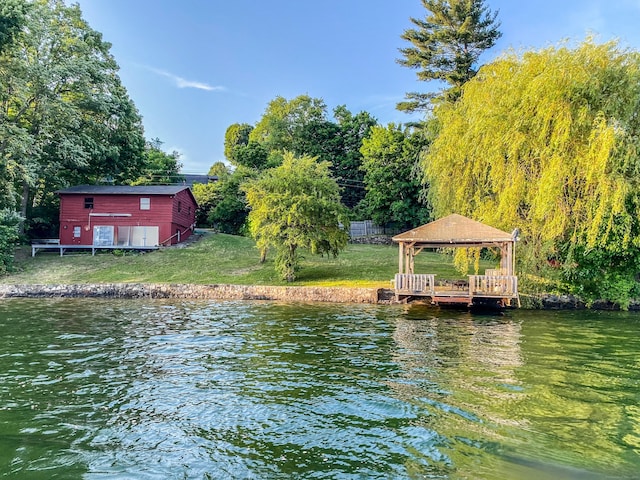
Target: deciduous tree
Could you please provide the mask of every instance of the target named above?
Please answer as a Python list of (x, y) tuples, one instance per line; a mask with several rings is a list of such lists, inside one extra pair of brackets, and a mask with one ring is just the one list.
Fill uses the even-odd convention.
[(22, 219), (14, 212), (8, 209), (2, 209), (0, 212), (0, 277), (10, 271), (13, 263), (15, 248), (19, 238), (18, 231), (18, 225)]
[(266, 171), (257, 179), (245, 183), (243, 187), (250, 207), (249, 220), (250, 232), (263, 255), (269, 247), (276, 251), (275, 266), (280, 275), (289, 282), (294, 281), (299, 267), (299, 249), (305, 248), (316, 254), (329, 253), (335, 255), (346, 246), (348, 225), (347, 213), (340, 201), (339, 187), (330, 174), (329, 162), (318, 162), (315, 157), (303, 156), (299, 158), (288, 152), (284, 154), (282, 165)]
[(144, 140), (140, 117), (117, 76), (118, 66), (109, 51), (110, 45), (102, 40), (101, 34), (91, 29), (82, 17), (78, 5), (67, 6), (62, 0), (35, 0), (29, 3), (20, 32), (13, 35), (13, 41), (5, 45), (0, 56), (0, 177), (3, 205), (20, 210), (23, 217), (31, 218), (31, 210), (52, 197), (51, 192), (70, 183), (91, 182), (108, 178), (120, 183), (137, 177), (144, 163), (143, 152)]
[(364, 139), (361, 151), (364, 158), (362, 166), (366, 191), (364, 202), (371, 218), (379, 225), (391, 224), (401, 228), (412, 228), (428, 221), (429, 215), (421, 196), (422, 189), (420, 175), (417, 168), (420, 153), (427, 144), (422, 132), (404, 128), (390, 123), (387, 127), (379, 126), (373, 127), (370, 137)]
[(3, 0), (0, 6), (0, 55), (6, 46), (12, 42), (24, 24), (29, 3), (25, 2), (25, 0)]
[(617, 43), (596, 44), (589, 39), (574, 49), (565, 45), (518, 55), (511, 53), (484, 67), (476, 77), (465, 85), (463, 96), (454, 104), (444, 104), (434, 111), (441, 128), (422, 163), (430, 184), (429, 195), (437, 216), (457, 212), (506, 230), (518, 227), (532, 263), (526, 266), (529, 272), (538, 273), (550, 258), (577, 293), (623, 302), (637, 289), (635, 278), (640, 262), (640, 118), (636, 112), (640, 101), (640, 53), (620, 48)]
[(180, 172), (182, 165), (179, 160), (180, 158), (180, 153), (176, 151), (168, 153), (161, 149), (163, 143), (160, 139), (156, 138), (146, 142), (143, 174), (137, 179), (130, 184), (135, 185), (156, 185), (178, 183), (184, 179)]
[(276, 157), (281, 158), (285, 151), (295, 152), (294, 144), (301, 136), (305, 126), (326, 120), (326, 106), (323, 100), (319, 98), (313, 98), (307, 95), (301, 95), (290, 100), (280, 96), (277, 97), (269, 103), (262, 117), (250, 134), (248, 140), (262, 144), (272, 159)]
[(237, 148), (246, 146), (249, 142), (249, 135), (253, 129), (252, 125), (235, 123), (229, 126), (225, 132), (224, 151), (225, 158), (233, 165), (237, 165), (236, 154)]
[(230, 171), (228, 166), (224, 162), (218, 161), (213, 164), (208, 171), (208, 175), (218, 177), (218, 180), (221, 180), (229, 176), (231, 172)]

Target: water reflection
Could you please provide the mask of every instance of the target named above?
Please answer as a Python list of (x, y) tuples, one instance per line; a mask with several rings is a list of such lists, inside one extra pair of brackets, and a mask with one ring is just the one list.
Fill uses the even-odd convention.
[(393, 359), (402, 366), (403, 376), (389, 385), (404, 401), (413, 403), (431, 413), (422, 426), (439, 432), (443, 441), (437, 445), (444, 459), (433, 473), (477, 477), (480, 473), (474, 468), (467, 470), (470, 458), (484, 459), (488, 453), (495, 454), (495, 447), (500, 441), (499, 426), (514, 426), (514, 420), (499, 414), (502, 405), (511, 402), (523, 392), (515, 370), (522, 366), (520, 347), (520, 324), (502, 316), (477, 316), (467, 313), (412, 306), (396, 318), (393, 336), (397, 346)]
[(418, 307), (408, 307), (396, 320), (393, 338), (399, 346), (395, 358), (404, 373), (402, 380), (389, 383), (400, 398), (433, 412), (425, 425), (441, 434), (445, 442), (437, 446), (448, 460), (447, 474), (459, 478), (635, 478), (638, 464), (637, 435), (638, 374), (629, 361), (640, 345), (634, 332), (638, 322), (633, 317), (630, 329), (612, 322), (604, 326), (599, 318), (595, 323), (584, 324), (585, 315), (549, 313), (542, 315), (523, 312), (502, 317), (481, 317), (463, 313), (449, 315)]
[(515, 312), (502, 316), (487, 316), (421, 307), (394, 307), (235, 302), (162, 302), (73, 300), (13, 300), (0, 303), (0, 474), (4, 478), (80, 478), (93, 479), (204, 478), (457, 479), (634, 478), (640, 466), (639, 317), (626, 314)]

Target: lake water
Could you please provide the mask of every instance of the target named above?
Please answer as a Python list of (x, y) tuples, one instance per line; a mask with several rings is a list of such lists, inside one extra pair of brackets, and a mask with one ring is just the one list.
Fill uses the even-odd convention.
[(263, 302), (218, 302), (13, 299), (0, 301), (0, 478), (31, 479), (503, 479), (640, 479), (640, 314), (623, 313), (511, 311), (499, 317), (414, 306), (307, 305)]

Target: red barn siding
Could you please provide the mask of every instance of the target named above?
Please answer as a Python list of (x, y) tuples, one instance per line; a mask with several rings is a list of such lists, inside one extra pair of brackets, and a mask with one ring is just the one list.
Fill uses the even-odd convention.
[[(181, 233), (181, 240), (188, 238), (192, 232), (190, 228), (195, 222), (195, 212), (197, 205), (191, 193), (187, 188), (173, 195), (139, 194), (60, 193), (60, 244), (74, 244), (89, 245), (93, 244), (93, 226), (138, 226), (159, 227), (159, 242), (166, 242), (177, 243), (177, 237), (173, 237), (179, 229)], [(140, 198), (150, 198), (150, 210), (140, 210)], [(85, 198), (93, 198), (93, 209), (85, 208)], [(79, 239), (73, 237), (74, 227), (80, 227), (81, 235)], [(101, 216), (95, 214), (107, 214), (111, 216)], [(178, 202), (180, 202), (180, 210), (178, 213)]]

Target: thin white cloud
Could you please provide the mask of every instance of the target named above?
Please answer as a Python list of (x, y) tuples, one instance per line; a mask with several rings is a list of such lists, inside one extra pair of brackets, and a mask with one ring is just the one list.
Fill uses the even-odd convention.
[(222, 91), (226, 88), (222, 86), (213, 86), (203, 82), (188, 80), (184, 78), (166, 71), (159, 69), (147, 66), (146, 68), (151, 71), (159, 75), (170, 79), (179, 88), (193, 88), (201, 90), (210, 91)]

